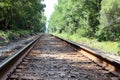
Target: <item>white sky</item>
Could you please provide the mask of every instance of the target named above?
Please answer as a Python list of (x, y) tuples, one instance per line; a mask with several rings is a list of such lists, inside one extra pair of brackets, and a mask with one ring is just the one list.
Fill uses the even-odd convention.
[(58, 0), (44, 0), (45, 6), (46, 4), (45, 13), (44, 11), (46, 18), (47, 16), (47, 20), (49, 20), (50, 16), (54, 10), (54, 6), (58, 3)]

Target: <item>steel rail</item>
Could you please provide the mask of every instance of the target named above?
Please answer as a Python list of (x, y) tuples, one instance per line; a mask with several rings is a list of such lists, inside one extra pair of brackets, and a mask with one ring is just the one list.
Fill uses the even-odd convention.
[(12, 55), (0, 63), (0, 80), (6, 80), (10, 74), (12, 72), (13, 72), (17, 65), (20, 64), (20, 63), (24, 57), (28, 54), (37, 42), (38, 40), (43, 34), (39, 35), (41, 36), (37, 36), (37, 38), (32, 41), (24, 47), (17, 52), (16, 52)]
[(51, 34), (53, 36), (60, 39), (61, 40), (62, 40), (66, 42), (72, 46), (79, 52), (86, 56), (87, 57), (92, 60), (99, 65), (108, 70), (112, 73), (116, 75), (120, 78), (120, 61), (118, 61), (110, 57), (103, 54), (100, 54), (86, 47), (82, 46), (81, 45), (77, 43), (72, 41), (66, 40), (62, 38)]

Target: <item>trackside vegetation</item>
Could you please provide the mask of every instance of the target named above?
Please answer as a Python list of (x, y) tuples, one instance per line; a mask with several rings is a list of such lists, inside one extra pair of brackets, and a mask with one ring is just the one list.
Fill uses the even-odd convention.
[[(100, 48), (104, 48), (104, 49), (113, 53), (120, 54), (120, 42), (119, 44), (120, 38), (120, 0), (58, 0), (58, 5), (55, 6), (55, 10), (51, 16), (49, 22), (49, 32), (54, 33), (61, 35), (65, 34), (64, 35), (64, 37), (68, 38), (68, 39), (80, 41), (85, 42), (85, 43), (90, 42), (91, 45), (92, 43), (95, 47), (98, 45), (102, 47)], [(83, 40), (83, 41), (81, 40), (82, 38)], [(84, 40), (85, 39), (87, 40)]]

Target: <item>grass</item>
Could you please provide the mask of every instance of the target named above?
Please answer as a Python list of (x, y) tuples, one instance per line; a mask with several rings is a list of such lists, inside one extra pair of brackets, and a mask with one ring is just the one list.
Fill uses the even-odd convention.
[[(0, 31), (0, 38), (1, 36), (4, 40), (4, 42), (9, 42), (12, 37), (16, 36), (21, 37), (21, 35), (27, 34), (31, 34), (32, 32), (29, 30), (22, 30), (16, 31), (10, 30), (12, 31)], [(0, 43), (4, 43), (2, 42), (0, 42)]]
[[(5, 41), (3, 42), (8, 42), (8, 33), (4, 32), (5, 31), (0, 31), (0, 37), (2, 37)], [(2, 43), (1, 41), (0, 43)]]
[(120, 51), (119, 53), (120, 50), (118, 46), (120, 46), (118, 44), (120, 43), (118, 42), (107, 41), (101, 42), (97, 41), (97, 39), (91, 39), (84, 37), (82, 37), (76, 34), (72, 35), (63, 34), (51, 33), (53, 34), (68, 40), (74, 41), (80, 43), (82, 43), (91, 47), (102, 50), (106, 52), (112, 53), (115, 54), (120, 55)]

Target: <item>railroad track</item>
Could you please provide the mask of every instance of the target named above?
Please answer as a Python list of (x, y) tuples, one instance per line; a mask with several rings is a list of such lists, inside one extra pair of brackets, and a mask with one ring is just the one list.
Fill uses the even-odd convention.
[(48, 34), (43, 34), (45, 35), (42, 35), (27, 45), (26, 47), (22, 49), (17, 53), (1, 63), (0, 66), (0, 80), (43, 80), (119, 80), (120, 78), (119, 79), (120, 69), (119, 71), (120, 64), (117, 62), (110, 60), (109, 59), (104, 57), (105, 56), (97, 55), (95, 52), (78, 45), (70, 42)]

